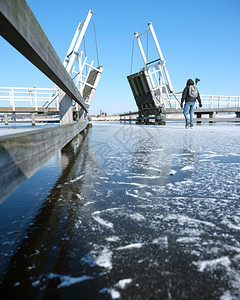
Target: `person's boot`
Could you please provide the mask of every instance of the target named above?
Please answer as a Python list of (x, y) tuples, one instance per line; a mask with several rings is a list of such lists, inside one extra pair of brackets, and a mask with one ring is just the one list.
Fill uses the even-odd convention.
[(190, 128), (193, 129), (193, 122), (190, 122)]
[(186, 127), (186, 129), (189, 128), (189, 121), (186, 121), (185, 129)]

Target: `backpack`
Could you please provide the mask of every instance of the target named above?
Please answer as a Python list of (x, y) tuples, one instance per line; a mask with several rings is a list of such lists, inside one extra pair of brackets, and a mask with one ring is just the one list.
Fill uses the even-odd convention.
[(188, 93), (191, 98), (197, 98), (198, 96), (198, 90), (196, 86), (192, 85), (190, 85), (189, 88), (189, 93)]

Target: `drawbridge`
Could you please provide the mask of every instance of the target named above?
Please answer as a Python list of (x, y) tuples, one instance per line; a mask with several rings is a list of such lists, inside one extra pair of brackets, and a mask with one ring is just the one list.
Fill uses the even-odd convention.
[[(148, 29), (139, 35), (137, 31), (134, 33), (144, 64), (144, 68), (139, 72), (132, 74), (127, 77), (129, 83), (135, 100), (138, 108), (139, 115), (137, 119), (137, 124), (146, 123), (153, 118), (156, 124), (162, 124), (165, 122), (163, 113), (165, 101), (170, 101), (171, 97), (171, 94), (173, 94), (173, 87), (171, 81), (162, 52), (155, 33), (152, 23), (148, 23)], [(148, 62), (147, 57), (142, 45), (141, 41), (141, 37), (149, 32), (152, 36), (159, 58), (155, 60)]]
[[(133, 112), (125, 113), (120, 115), (120, 121), (134, 121), (138, 124), (165, 124), (169, 119), (168, 115), (181, 114), (183, 110), (180, 108), (181, 92), (175, 94), (173, 87), (167, 68), (166, 63), (153, 27), (152, 23), (148, 23), (148, 29), (139, 35), (137, 31), (134, 33), (142, 58), (145, 67), (138, 72), (127, 76), (128, 81), (138, 109), (138, 112)], [(200, 122), (203, 114), (203, 116), (208, 114), (210, 119), (216, 118), (216, 114), (220, 113), (235, 113), (238, 120), (240, 116), (240, 96), (207, 95), (201, 95), (203, 107), (200, 109), (195, 109), (194, 114), (196, 114), (198, 121)], [(146, 52), (148, 52), (148, 47), (145, 53), (141, 40), (144, 35), (147, 35), (147, 41), (149, 33), (151, 34), (157, 52), (158, 58), (148, 62), (148, 56)], [(195, 84), (200, 80), (196, 77)]]

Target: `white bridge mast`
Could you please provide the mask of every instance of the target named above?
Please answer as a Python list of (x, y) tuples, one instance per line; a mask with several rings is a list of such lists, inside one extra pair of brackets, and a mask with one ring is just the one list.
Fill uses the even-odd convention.
[[(151, 22), (149, 22), (148, 25), (149, 28), (139, 35), (137, 31), (134, 34), (136, 38), (143, 60), (145, 66), (144, 70), (146, 75), (149, 79), (150, 86), (149, 87), (151, 92), (155, 95), (158, 100), (160, 105), (164, 104), (164, 100), (169, 100), (170, 98), (169, 93), (173, 93), (173, 87), (170, 78), (162, 52), (155, 33), (153, 26)], [(140, 37), (149, 32), (150, 32), (153, 38), (157, 51), (160, 57), (154, 61), (148, 62), (140, 39)]]
[[(91, 65), (87, 63), (87, 57), (86, 55), (83, 61), (83, 51), (79, 51), (80, 46), (90, 21), (93, 14), (93, 10), (89, 10), (88, 14), (86, 18), (83, 22), (79, 24), (73, 38), (64, 61), (63, 64), (67, 71), (75, 82), (76, 87), (78, 88), (81, 95), (84, 99), (88, 107), (90, 106), (91, 102), (99, 81), (103, 70), (102, 66), (93, 67), (94, 61), (91, 61)], [(89, 68), (86, 75), (83, 74), (83, 71), (86, 66)], [(76, 62), (76, 65), (73, 64)]]

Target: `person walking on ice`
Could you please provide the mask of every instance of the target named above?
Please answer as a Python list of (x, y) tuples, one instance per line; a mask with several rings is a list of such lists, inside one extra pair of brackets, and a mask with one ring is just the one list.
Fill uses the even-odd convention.
[[(183, 109), (183, 113), (185, 118), (186, 123), (185, 128), (193, 128), (193, 109), (197, 98), (199, 105), (200, 109), (202, 106), (201, 100), (199, 92), (197, 88), (194, 84), (194, 82), (192, 79), (188, 79), (187, 82), (186, 86), (183, 91), (181, 101), (181, 109), (182, 107)], [(188, 116), (188, 112), (189, 110), (190, 122), (189, 121)], [(184, 107), (184, 109), (183, 106), (184, 101), (185, 102)]]

